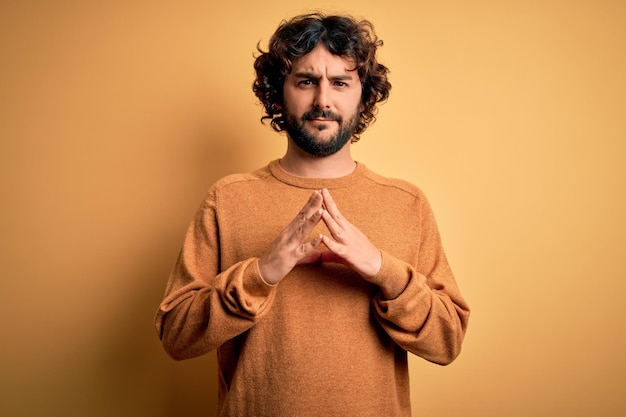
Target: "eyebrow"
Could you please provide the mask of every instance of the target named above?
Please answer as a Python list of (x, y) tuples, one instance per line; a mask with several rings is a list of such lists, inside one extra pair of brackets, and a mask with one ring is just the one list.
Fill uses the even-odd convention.
[[(311, 72), (299, 72), (294, 74), (294, 77), (298, 78), (309, 79), (318, 79), (322, 77)], [(329, 77), (330, 80), (342, 81), (347, 80), (351, 80), (355, 79), (349, 74), (341, 74), (343, 75), (338, 75)]]

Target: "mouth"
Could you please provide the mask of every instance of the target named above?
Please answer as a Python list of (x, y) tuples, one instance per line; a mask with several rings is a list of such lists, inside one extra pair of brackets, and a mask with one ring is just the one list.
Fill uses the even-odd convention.
[(324, 118), (310, 118), (306, 120), (315, 122), (319, 122), (323, 123), (328, 122), (334, 122), (338, 121), (336, 119)]
[(332, 122), (341, 122), (341, 116), (335, 114), (330, 112), (322, 111), (313, 111), (305, 114), (303, 118), (308, 121), (323, 123)]

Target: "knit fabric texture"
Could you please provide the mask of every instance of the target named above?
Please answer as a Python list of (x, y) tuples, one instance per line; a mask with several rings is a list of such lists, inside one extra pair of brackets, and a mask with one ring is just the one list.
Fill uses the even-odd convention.
[[(459, 354), (469, 320), (469, 307), (461, 295), (446, 258), (432, 210), (422, 191), (406, 181), (380, 176), (359, 163), (353, 173), (344, 177), (327, 179), (296, 177), (284, 171), (277, 160), (252, 173), (227, 176), (212, 186), (189, 226), (180, 254), (167, 283), (165, 296), (156, 314), (156, 329), (166, 351), (175, 359), (192, 358), (217, 349), (219, 376), (217, 416), (316, 416), (411, 416), (407, 351), (437, 364), (449, 364)], [(298, 265), (277, 285), (268, 285), (259, 274), (258, 260), (285, 227), (300, 211), (313, 191), (328, 188), (343, 216), (361, 230), (382, 253), (382, 267), (374, 281), (398, 280), (405, 290), (393, 300), (384, 299), (378, 287), (366, 281), (346, 266), (334, 263)], [(311, 235), (329, 234), (322, 220)]]

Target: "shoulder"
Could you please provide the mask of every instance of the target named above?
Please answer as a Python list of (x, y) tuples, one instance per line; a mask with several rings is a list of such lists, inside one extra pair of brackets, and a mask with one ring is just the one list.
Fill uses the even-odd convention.
[(403, 179), (384, 176), (367, 169), (364, 175), (369, 184), (367, 186), (371, 190), (375, 190), (374, 194), (385, 203), (390, 210), (393, 208), (397, 213), (418, 213), (423, 221), (432, 221), (434, 224), (434, 215), (432, 207), (426, 194), (421, 188), (413, 183)]
[(426, 200), (426, 196), (420, 187), (406, 180), (392, 177), (384, 176), (364, 167), (363, 176), (373, 185), (385, 189), (386, 192), (396, 193), (404, 196), (408, 198), (413, 198), (419, 200)]
[(249, 173), (241, 173), (231, 174), (223, 177), (216, 181), (210, 189), (216, 190), (220, 190), (231, 187), (239, 185), (243, 185), (253, 183), (264, 180), (271, 176), (271, 173), (268, 166), (265, 166)]
[(214, 182), (206, 194), (203, 203), (204, 206), (213, 206), (220, 199), (232, 197), (233, 198), (238, 198), (249, 193), (251, 189), (257, 188), (261, 183), (265, 182), (272, 176), (268, 166), (266, 166), (248, 173), (236, 173), (227, 175)]

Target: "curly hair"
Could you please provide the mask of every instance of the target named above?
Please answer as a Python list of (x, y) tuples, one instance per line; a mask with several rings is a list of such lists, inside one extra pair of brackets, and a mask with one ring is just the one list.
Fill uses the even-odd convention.
[(319, 42), (323, 42), (330, 53), (354, 60), (362, 87), (361, 103), (363, 108), (351, 142), (359, 141), (359, 136), (375, 119), (377, 104), (386, 101), (389, 96), (391, 85), (387, 77), (389, 69), (376, 60), (376, 49), (384, 43), (377, 38), (372, 24), (366, 20), (357, 21), (350, 16), (327, 16), (322, 13), (312, 13), (294, 17), (288, 21), (282, 21), (269, 42), (269, 50), (265, 53), (258, 44), (257, 49), (260, 54), (255, 59), (254, 66), (256, 77), (253, 86), (253, 91), (264, 107), (266, 114), (260, 118), (262, 123), (269, 119), (272, 128), (278, 132), (285, 131), (285, 122), (282, 109), (283, 99), (283, 86), (286, 76), (291, 72), (294, 60), (308, 54)]

